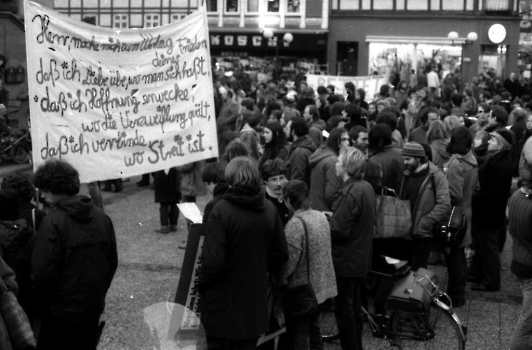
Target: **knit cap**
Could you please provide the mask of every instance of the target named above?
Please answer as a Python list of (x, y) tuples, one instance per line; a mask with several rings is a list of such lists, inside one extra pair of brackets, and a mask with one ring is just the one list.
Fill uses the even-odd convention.
[(422, 158), (426, 156), (423, 146), (416, 142), (407, 142), (401, 151), (401, 155), (405, 157), (413, 157)]

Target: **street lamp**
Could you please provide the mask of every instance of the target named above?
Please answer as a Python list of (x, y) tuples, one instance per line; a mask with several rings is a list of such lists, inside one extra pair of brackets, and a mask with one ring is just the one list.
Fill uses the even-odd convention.
[[(472, 45), (478, 38), (478, 34), (475, 32), (471, 32), (467, 35), (466, 39), (463, 44), (466, 45)], [(452, 31), (450, 32), (449, 32), (447, 37), (452, 41), (452, 46), (456, 45), (455, 44), (455, 41), (459, 39), (459, 35), (457, 31)]]
[[(263, 36), (269, 40), (270, 42), (273, 41), (274, 37), (274, 32), (273, 30), (269, 28), (265, 28), (263, 31)], [(293, 41), (294, 37), (291, 33), (285, 33), (283, 37), (283, 43), (289, 44), (289, 43)], [(276, 39), (275, 41), (276, 53), (276, 61), (278, 58), (278, 52), (279, 44)]]

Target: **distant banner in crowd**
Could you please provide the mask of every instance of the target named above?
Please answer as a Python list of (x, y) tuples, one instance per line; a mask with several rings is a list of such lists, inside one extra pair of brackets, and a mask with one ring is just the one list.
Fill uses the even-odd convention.
[(346, 94), (344, 86), (346, 82), (353, 82), (357, 90), (360, 88), (365, 89), (366, 95), (365, 101), (370, 102), (373, 100), (375, 95), (379, 93), (380, 86), (387, 84), (387, 78), (384, 76), (353, 76), (355, 77), (341, 76), (315, 75), (309, 74), (306, 76), (308, 85), (316, 90), (318, 86), (326, 86), (331, 85), (335, 86), (335, 94), (340, 94), (344, 95)]
[(82, 182), (134, 176), (217, 156), (218, 152), (209, 48), (207, 17), (204, 9), (194, 12), (181, 21), (160, 27), (144, 29), (116, 29), (91, 26), (31, 2), (26, 2), (25, 17), (34, 168), (53, 157), (67, 160), (79, 170)]

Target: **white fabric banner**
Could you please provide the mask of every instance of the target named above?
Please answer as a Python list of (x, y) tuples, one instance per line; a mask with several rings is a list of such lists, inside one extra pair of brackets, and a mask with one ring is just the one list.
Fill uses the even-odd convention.
[(339, 76), (317, 75), (307, 74), (307, 84), (315, 90), (320, 86), (325, 86), (331, 85), (335, 86), (335, 94), (339, 94), (346, 95), (344, 84), (348, 82), (353, 82), (356, 88), (363, 88), (366, 93), (365, 101), (369, 102), (373, 101), (375, 95), (379, 93), (380, 87), (388, 83), (386, 76), (356, 76), (352, 77), (344, 76)]
[(34, 168), (53, 157), (67, 160), (79, 171), (82, 182), (134, 176), (217, 156), (218, 152), (210, 58), (207, 17), (204, 8), (191, 14), (181, 21), (160, 27), (143, 29), (114, 29), (89, 25), (53, 11), (33, 2), (26, 1), (25, 12), (26, 36)]

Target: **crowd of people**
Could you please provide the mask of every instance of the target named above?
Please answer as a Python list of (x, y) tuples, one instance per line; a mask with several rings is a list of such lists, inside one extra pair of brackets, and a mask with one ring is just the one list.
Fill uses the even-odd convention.
[[(432, 69), (426, 69), (431, 84), (419, 80), (414, 87), (407, 81), (382, 86), (371, 102), (365, 102), (365, 91), (351, 83), (345, 83), (345, 95), (335, 94), (333, 86), (309, 87), (303, 76), (280, 75), (278, 80), (241, 83), (236, 75), (219, 77), (214, 83), (220, 158), (208, 162), (206, 170), (216, 166), (216, 176), (209, 170), (210, 181), (218, 188), (210, 213), (205, 219), (207, 227), (199, 286), (203, 296), (202, 315), (210, 347), (254, 348), (258, 337), (272, 327), (272, 320), (282, 320), (278, 313), (283, 309), (288, 334), (282, 344), (295, 349), (321, 348), (321, 340), (316, 307), (296, 316), (291, 305), (278, 306), (279, 289), (289, 292), (296, 287), (310, 285), (319, 304), (334, 298), (339, 333), (343, 349), (362, 349), (362, 305), (372, 301), (376, 315), (385, 313), (386, 299), (392, 287), (390, 279), (369, 273), (379, 268), (379, 257), (387, 256), (408, 261), (412, 269), (427, 268), (434, 255), (442, 254), (449, 276), (447, 291), (454, 308), (466, 304), (466, 281), (472, 282), (471, 290), (487, 292), (500, 290), (500, 253), (504, 246), (508, 226), (512, 237), (522, 240), (514, 248), (512, 271), (523, 283), (524, 311), (532, 303), (532, 297), (525, 289), (532, 277), (532, 244), (529, 196), (531, 190), (532, 148), (532, 101), (525, 88), (518, 88), (514, 73), (502, 85), (499, 78), (481, 74), (464, 85), (451, 74), (442, 80)], [(384, 187), (409, 204), (412, 222), (409, 240), (373, 239), (378, 199)], [(452, 207), (460, 207), (467, 223), (465, 238), (457, 246), (446, 246), (434, 236), (436, 226), (449, 215)], [(512, 340), (512, 349), (530, 348), (530, 316), (523, 312)], [(510, 196), (510, 219), (508, 224), (507, 208)], [(525, 230), (515, 222), (527, 221)], [(232, 315), (242, 315), (241, 323)], [(273, 303), (268, 301), (269, 293), (273, 295)]]
[[(368, 104), (364, 90), (346, 82), (345, 95), (335, 94), (334, 86), (308, 87), (303, 73), (290, 78), (282, 73), (275, 82), (264, 73), (260, 81), (244, 81), (236, 74), (216, 78), (214, 85), (219, 158), (188, 164), (152, 174), (155, 200), (160, 206), (160, 234), (178, 231), (178, 201), (191, 202), (208, 192), (213, 195), (202, 216), (206, 225), (198, 287), (202, 299), (200, 311), (209, 349), (255, 349), (260, 336), (284, 324), (287, 329), (278, 346), (296, 350), (323, 348), (318, 317), (320, 305), (333, 304), (343, 350), (362, 349), (362, 306), (371, 303), (375, 314), (382, 315), (386, 312), (386, 300), (393, 286), (390, 279), (370, 272), (382, 268), (382, 255), (408, 261), (412, 269), (427, 268), (432, 255), (442, 255), (449, 273), (447, 292), (455, 309), (466, 304), (466, 281), (471, 281), (473, 291), (491, 292), (500, 290), (500, 256), (508, 229), (513, 238), (512, 272), (519, 278), (523, 289), (523, 310), (512, 337), (511, 350), (530, 348), (532, 258), (532, 101), (524, 88), (518, 88), (513, 74), (501, 85), (495, 77), (480, 75), (466, 85), (449, 75), (443, 79), (431, 68), (427, 69), (427, 80), (384, 85)], [(41, 320), (37, 349), (95, 349), (105, 297), (117, 267), (117, 249), (113, 224), (101, 208), (101, 196), (92, 199), (79, 195), (79, 173), (66, 161), (52, 160), (39, 167), (32, 179), (19, 173), (5, 177), (0, 194), (0, 220), (24, 219), (32, 229), (16, 237), (0, 229), (0, 273), (7, 287), (15, 291), (30, 321)], [(409, 239), (374, 239), (378, 197), (390, 192), (406, 202), (411, 212)], [(460, 207), (468, 224), (464, 240), (453, 246), (444, 246), (434, 233), (437, 225), (449, 215), (452, 207)], [(52, 209), (44, 213), (31, 204), (37, 186)], [(112, 181), (102, 185), (119, 191), (123, 184)], [(137, 185), (146, 187), (151, 181), (147, 173)], [(474, 255), (470, 264), (466, 255)]]

